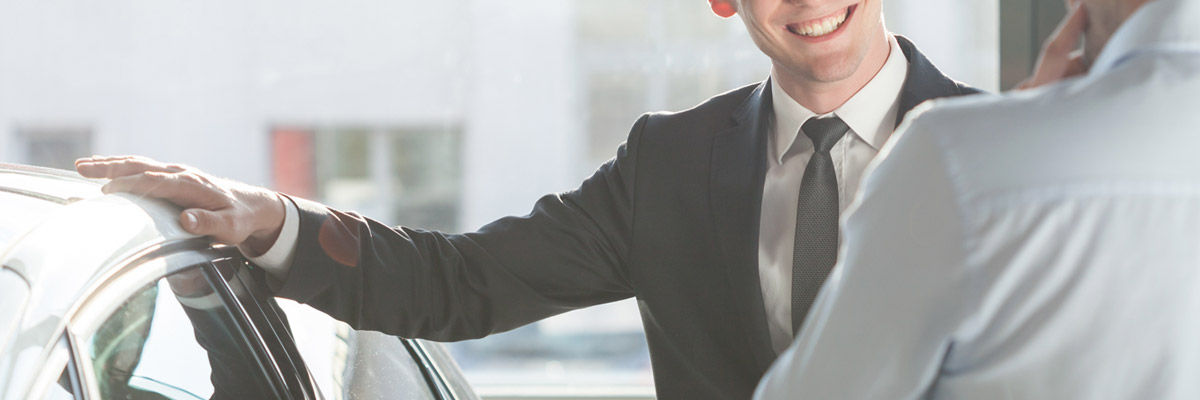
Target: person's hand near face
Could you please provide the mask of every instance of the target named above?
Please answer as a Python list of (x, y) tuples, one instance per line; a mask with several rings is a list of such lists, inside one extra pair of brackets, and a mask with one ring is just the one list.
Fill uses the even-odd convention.
[(1079, 48), (1078, 44), (1087, 27), (1088, 19), (1087, 12), (1081, 0), (1068, 0), (1068, 12), (1056, 30), (1045, 42), (1032, 76), (1017, 85), (1015, 89), (1031, 89), (1083, 74), (1087, 71), (1087, 58), (1083, 49)]
[[(1068, 12), (1057, 29), (1045, 42), (1037, 64), (1031, 77), (1017, 85), (1016, 89), (1028, 89), (1042, 86), (1086, 73), (1092, 61), (1097, 58), (1112, 36), (1125, 20), (1149, 0), (1067, 0)], [(1083, 46), (1078, 46), (1082, 38)]]

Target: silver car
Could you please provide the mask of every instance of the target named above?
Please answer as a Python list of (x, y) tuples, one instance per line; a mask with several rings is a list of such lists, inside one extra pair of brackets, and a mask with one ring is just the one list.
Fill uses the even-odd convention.
[(100, 182), (84, 179), (72, 172), (14, 165), (0, 165), (0, 380), (0, 399), (143, 399), (250, 398), (311, 399), (315, 398), (476, 399), (457, 367), (440, 344), (402, 339), (371, 332), (358, 332), (308, 307), (270, 297), (262, 271), (246, 261), (235, 248), (212, 245), (207, 239), (186, 233), (177, 225), (178, 207), (125, 194), (103, 195)]

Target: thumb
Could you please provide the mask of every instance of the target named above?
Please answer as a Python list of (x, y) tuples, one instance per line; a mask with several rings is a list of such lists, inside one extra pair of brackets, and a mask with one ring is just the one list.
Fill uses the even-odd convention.
[(219, 236), (218, 231), (230, 228), (221, 223), (221, 217), (215, 212), (197, 208), (184, 210), (180, 216), (180, 223), (184, 230), (192, 234), (210, 236)]

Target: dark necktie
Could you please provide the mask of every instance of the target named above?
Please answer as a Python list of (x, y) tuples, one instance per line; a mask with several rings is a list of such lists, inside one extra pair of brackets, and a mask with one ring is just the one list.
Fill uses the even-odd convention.
[(799, 193), (794, 244), (792, 283), (792, 332), (797, 335), (820, 288), (836, 261), (838, 245), (839, 199), (838, 183), (830, 154), (832, 148), (850, 128), (839, 117), (825, 118), (811, 118), (801, 126), (801, 131), (813, 141), (814, 152), (805, 169)]

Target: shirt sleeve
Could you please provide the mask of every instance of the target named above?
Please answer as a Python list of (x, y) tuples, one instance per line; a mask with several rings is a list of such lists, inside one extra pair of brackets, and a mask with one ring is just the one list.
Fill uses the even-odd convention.
[(242, 251), (249, 261), (262, 268), (272, 276), (280, 281), (286, 281), (296, 250), (299, 233), (299, 217), (297, 207), (292, 201), (285, 196), (281, 196), (285, 207), (285, 217), (281, 233), (272, 246), (266, 252), (261, 255), (253, 257)]
[(838, 264), (822, 289), (809, 321), (787, 351), (779, 358), (757, 388), (755, 399), (834, 399), (919, 398), (925, 394), (938, 372), (959, 322), (965, 284), (963, 232), (953, 185), (935, 135), (921, 128), (921, 121), (909, 121), (899, 131), (868, 171), (858, 198), (843, 222), (843, 244)]

